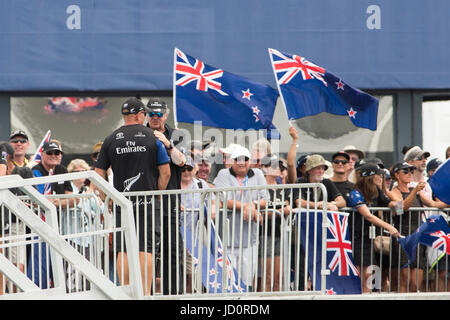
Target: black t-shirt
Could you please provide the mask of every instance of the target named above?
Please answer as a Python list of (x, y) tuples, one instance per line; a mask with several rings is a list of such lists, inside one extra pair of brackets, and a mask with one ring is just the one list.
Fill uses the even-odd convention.
[[(70, 181), (65, 181), (60, 183), (56, 182), (51, 184), (51, 189), (50, 194), (64, 194), (66, 191), (73, 192), (73, 190)], [(48, 176), (49, 172), (45, 169), (41, 162), (33, 167), (32, 170), (34, 177)], [(64, 174), (68, 173), (67, 168), (61, 165), (56, 165), (53, 175)], [(46, 185), (42, 184), (36, 186), (36, 187), (40, 193), (44, 194), (45, 186)]]
[(349, 181), (346, 181), (342, 182), (333, 182), (341, 194), (344, 198), (348, 206), (348, 198), (350, 194), (350, 193), (354, 188), (354, 183), (353, 183)]
[(119, 128), (106, 138), (102, 146), (95, 166), (100, 169), (107, 170), (111, 166), (114, 176), (114, 186), (119, 192), (135, 191), (158, 190), (158, 177), (159, 175), (158, 166), (169, 162), (166, 150), (160, 141), (154, 137), (153, 130), (143, 125), (136, 124), (134, 125), (126, 125)]
[[(171, 175), (166, 190), (176, 190), (181, 189), (181, 169), (183, 168), (177, 165), (170, 159), (170, 169)], [(171, 140), (175, 130), (171, 128), (165, 123), (165, 129), (164, 134), (167, 139)], [(170, 197), (170, 205), (173, 212), (176, 208), (176, 201), (177, 201), (176, 197), (173, 193)], [(164, 206), (167, 209), (169, 205), (167, 196), (163, 196)], [(175, 147), (180, 141), (173, 141)], [(179, 195), (178, 199), (178, 203), (180, 203), (181, 198)]]
[[(327, 179), (323, 179), (321, 182), (325, 187), (327, 191), (327, 201), (329, 202), (334, 201), (337, 197), (341, 195), (341, 194), (335, 185), (331, 180)], [(301, 188), (301, 198), (307, 201), (308, 197), (309, 192), (309, 201), (314, 201), (314, 188)], [(299, 189), (293, 189), (293, 200), (299, 199)], [(307, 177), (302, 177), (297, 180), (297, 183), (308, 183)], [(323, 195), (319, 188), (317, 192), (318, 197), (317, 201), (323, 201)]]
[[(269, 200), (267, 204), (267, 209), (276, 209), (283, 215), (285, 213), (281, 210), (288, 205), (289, 205), (290, 201), (291, 189), (268, 189)], [(281, 217), (277, 212), (275, 215), (275, 219), (271, 216), (267, 218), (268, 223), (267, 228), (268, 234), (271, 235), (272, 233), (272, 222), (275, 221), (275, 236), (279, 237), (281, 234), (280, 228), (281, 224)], [(261, 232), (265, 232), (264, 228)], [(264, 218), (264, 223), (266, 220), (266, 218)]]

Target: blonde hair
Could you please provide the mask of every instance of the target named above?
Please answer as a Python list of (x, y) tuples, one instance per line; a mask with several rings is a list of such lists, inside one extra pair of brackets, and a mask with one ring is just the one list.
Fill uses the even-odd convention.
[(90, 170), (90, 167), (86, 161), (82, 159), (76, 158), (78, 159), (74, 159), (68, 164), (67, 169), (69, 173), (73, 172), (75, 168), (81, 167), (86, 170)]
[(266, 153), (267, 154), (271, 154), (271, 146), (270, 142), (266, 139), (260, 139), (256, 141), (255, 142), (252, 146), (252, 152), (256, 152), (254, 151), (260, 152), (262, 151)]

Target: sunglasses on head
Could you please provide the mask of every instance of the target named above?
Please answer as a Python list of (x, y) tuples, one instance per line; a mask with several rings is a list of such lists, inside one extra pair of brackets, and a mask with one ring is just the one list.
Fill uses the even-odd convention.
[(152, 111), (148, 113), (150, 117), (152, 117), (156, 115), (160, 118), (165, 114), (161, 112), (156, 112)]
[(193, 168), (194, 167), (186, 166), (182, 168), (181, 167), (181, 172), (186, 172), (184, 171), (192, 172)]
[(49, 151), (45, 152), (46, 154), (50, 156), (50, 155), (54, 155), (58, 156), (62, 154), (62, 152), (58, 150), (51, 150), (53, 151)]
[(10, 141), (12, 142), (10, 143), (21, 143), (23, 144), (27, 142), (29, 140), (23, 139), (15, 139)]
[(344, 165), (345, 164), (349, 163), (349, 161), (345, 160), (333, 160), (333, 163), (336, 164), (340, 164), (340, 163)]

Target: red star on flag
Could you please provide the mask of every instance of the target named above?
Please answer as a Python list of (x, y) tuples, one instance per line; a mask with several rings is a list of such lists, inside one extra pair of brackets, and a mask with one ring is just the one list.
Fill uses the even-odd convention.
[(254, 106), (252, 107), (253, 113), (258, 115), (260, 111), (258, 107), (256, 106)]
[(339, 82), (336, 82), (337, 88), (339, 90), (344, 90), (344, 84), (340, 78)]
[(349, 111), (348, 109), (347, 112), (350, 118), (354, 118), (355, 120), (355, 115), (357, 112), (353, 110), (352, 106)]
[(244, 99), (248, 99), (250, 102), (250, 98), (253, 94), (252, 92), (251, 94), (249, 87), (246, 91), (242, 90), (241, 90), (243, 94), (242, 98)]
[(331, 289), (327, 289), (325, 292), (326, 295), (335, 295), (336, 293), (332, 287)]

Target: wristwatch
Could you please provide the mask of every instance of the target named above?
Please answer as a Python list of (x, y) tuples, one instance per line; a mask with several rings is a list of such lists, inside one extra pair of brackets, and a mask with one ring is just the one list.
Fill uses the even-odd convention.
[(170, 141), (169, 147), (166, 147), (167, 150), (172, 150), (174, 148), (174, 144), (172, 138)]

